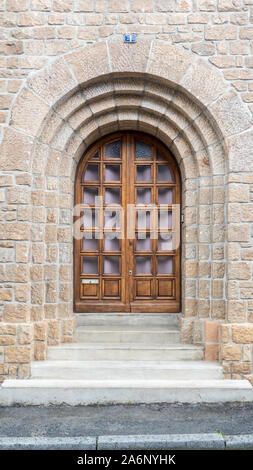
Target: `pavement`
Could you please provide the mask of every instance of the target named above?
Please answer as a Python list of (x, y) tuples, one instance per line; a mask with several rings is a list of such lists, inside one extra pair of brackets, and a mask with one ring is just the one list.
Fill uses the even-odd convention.
[(253, 450), (253, 403), (232, 403), (218, 404), (164, 404), (124, 405), (58, 406), (0, 407), (0, 450), (7, 449), (110, 449), (157, 449), (248, 449)]

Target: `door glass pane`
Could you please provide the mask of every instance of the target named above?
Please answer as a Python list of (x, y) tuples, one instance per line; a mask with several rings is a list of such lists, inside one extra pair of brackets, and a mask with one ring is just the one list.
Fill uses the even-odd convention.
[(110, 159), (119, 158), (120, 158), (120, 141), (117, 141), (110, 143), (106, 145), (106, 158)]
[(150, 182), (152, 181), (151, 174), (151, 166), (149, 165), (137, 165), (136, 170), (137, 171), (136, 176), (136, 181), (139, 182)]
[(85, 209), (83, 213), (83, 224), (84, 228), (94, 228), (96, 225), (96, 213), (95, 209)]
[(139, 159), (151, 159), (152, 157), (152, 150), (151, 146), (143, 142), (137, 141), (136, 144), (136, 158)]
[(105, 191), (105, 203), (108, 204), (120, 204), (121, 200), (120, 193), (120, 188), (106, 188)]
[(104, 237), (104, 250), (107, 251), (118, 251), (120, 250), (120, 246), (119, 239), (117, 238), (112, 238), (116, 234), (105, 234)]
[(98, 258), (96, 257), (83, 257), (83, 273), (86, 274), (98, 274)]
[(88, 164), (88, 165), (84, 174), (84, 176), (83, 180), (86, 181), (99, 181), (99, 165), (97, 164)]
[(99, 152), (99, 151), (95, 153), (91, 158), (94, 159), (99, 159), (99, 155), (100, 157)]
[(150, 212), (145, 210), (138, 210), (137, 213), (137, 229), (143, 229), (150, 228)]
[(120, 210), (116, 211), (112, 210), (105, 210), (104, 213), (104, 227), (107, 228), (116, 228), (120, 229), (121, 227), (121, 212)]
[(173, 189), (171, 188), (158, 188), (158, 204), (172, 204), (173, 202)]
[(119, 257), (113, 256), (105, 256), (104, 259), (104, 274), (120, 275), (119, 266)]
[(167, 211), (161, 210), (159, 210), (158, 213), (158, 227), (161, 228), (165, 229), (173, 227), (172, 226), (172, 213)]
[(139, 238), (136, 239), (136, 251), (150, 251), (151, 249), (151, 242), (150, 235), (148, 234), (146, 234), (146, 238), (143, 239)]
[(151, 199), (151, 188), (137, 188), (137, 204), (149, 204), (152, 202)]
[(106, 165), (105, 170), (105, 181), (120, 181), (120, 165)]
[(99, 196), (98, 195), (98, 188), (94, 187), (85, 187), (84, 190), (84, 198), (83, 202), (87, 204), (90, 204), (95, 205), (95, 197)]
[(169, 251), (173, 250), (172, 235), (170, 234), (160, 234), (158, 240), (158, 250), (161, 251)]
[(166, 160), (166, 158), (161, 152), (157, 151), (157, 160)]
[(98, 249), (98, 241), (95, 237), (95, 234), (89, 233), (88, 233), (84, 235), (82, 243), (82, 250), (85, 251), (89, 251), (87, 250), (93, 251), (97, 251)]
[(136, 274), (151, 274), (151, 258), (146, 256), (140, 256), (136, 257)]
[(159, 255), (158, 260), (158, 274), (173, 274), (173, 257), (166, 257), (162, 256), (161, 258)]
[(159, 165), (158, 168), (158, 182), (164, 181), (169, 182), (173, 181), (172, 173), (168, 165)]

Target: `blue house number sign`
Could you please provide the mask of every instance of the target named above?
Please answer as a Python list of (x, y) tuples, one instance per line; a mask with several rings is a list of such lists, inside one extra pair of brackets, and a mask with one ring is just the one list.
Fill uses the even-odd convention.
[(127, 43), (136, 43), (136, 34), (125, 34), (124, 38), (124, 42)]

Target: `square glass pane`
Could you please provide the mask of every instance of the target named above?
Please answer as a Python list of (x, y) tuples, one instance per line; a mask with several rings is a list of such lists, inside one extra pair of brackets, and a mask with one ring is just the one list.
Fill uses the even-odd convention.
[(110, 159), (114, 159), (115, 158), (119, 159), (121, 155), (120, 154), (120, 141), (114, 141), (116, 142), (112, 142), (106, 145), (106, 158)]
[(114, 238), (115, 234), (105, 234), (104, 237), (104, 250), (107, 251), (120, 251), (120, 243), (118, 238)]
[(91, 229), (91, 228), (95, 228), (96, 224), (96, 210), (94, 209), (85, 209), (83, 213), (83, 227)]
[(84, 257), (82, 258), (83, 264), (83, 271), (81, 271), (85, 274), (98, 274), (98, 258), (96, 257)]
[(119, 264), (119, 257), (113, 256), (105, 256), (104, 259), (104, 274), (117, 275), (121, 274), (120, 273)]
[(149, 165), (137, 165), (136, 170), (136, 181), (139, 182), (150, 182), (152, 181), (151, 172), (151, 166)]
[(151, 274), (151, 257), (143, 256), (140, 256), (136, 257), (136, 274)]
[(171, 251), (173, 250), (172, 235), (173, 234), (160, 234), (158, 240), (158, 250), (161, 251)]
[(171, 188), (158, 188), (158, 204), (167, 204), (169, 205), (173, 203), (173, 189)]
[(138, 210), (137, 213), (137, 229), (143, 229), (150, 228), (150, 212), (145, 210)]
[(98, 188), (94, 187), (84, 187), (84, 193), (83, 202), (87, 204), (90, 204), (95, 205), (95, 199), (98, 195)]
[(158, 227), (164, 229), (172, 228), (172, 212), (168, 212), (167, 210), (159, 210), (158, 213)]
[(105, 170), (105, 181), (120, 181), (120, 165), (106, 165)]
[(173, 180), (172, 172), (171, 171), (168, 165), (159, 165), (158, 168), (158, 172), (157, 179), (158, 177), (158, 182), (166, 181), (167, 182), (172, 182)]
[(84, 173), (84, 177), (83, 180), (86, 181), (99, 181), (99, 165), (97, 164), (88, 164), (88, 165)]
[(120, 229), (121, 227), (121, 211), (119, 210), (105, 210), (104, 213), (104, 227), (107, 228), (116, 228)]
[(149, 204), (152, 202), (151, 199), (151, 188), (137, 188), (137, 204)]
[(158, 274), (173, 274), (173, 257), (165, 256), (160, 257), (159, 255), (158, 260)]
[(136, 158), (139, 159), (152, 159), (152, 150), (151, 146), (143, 142), (137, 141), (136, 144)]
[(150, 235), (148, 234), (146, 234), (146, 238), (142, 238), (144, 239), (138, 237), (136, 240), (136, 251), (150, 251), (151, 249), (151, 242)]
[(105, 203), (108, 204), (120, 204), (121, 200), (121, 194), (120, 188), (106, 188), (105, 191)]
[(98, 241), (95, 237), (95, 234), (89, 233), (88, 233), (84, 235), (82, 242), (82, 250), (85, 251), (97, 251), (98, 249)]

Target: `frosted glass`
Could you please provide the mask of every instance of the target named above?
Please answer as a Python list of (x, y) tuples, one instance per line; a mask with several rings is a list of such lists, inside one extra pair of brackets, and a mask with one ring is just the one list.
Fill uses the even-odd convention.
[(83, 224), (84, 228), (94, 228), (95, 226), (96, 220), (95, 213), (95, 209), (86, 209), (88, 210), (84, 210), (83, 217)]
[(105, 193), (105, 203), (108, 204), (120, 204), (121, 200), (120, 195), (120, 188), (106, 188)]
[(99, 165), (95, 164), (88, 164), (88, 165), (84, 174), (84, 181), (99, 181)]
[(107, 228), (120, 228), (121, 219), (121, 215), (120, 211), (115, 211), (105, 210), (104, 213), (104, 226)]
[(105, 181), (120, 181), (120, 165), (106, 165), (105, 172)]
[(95, 197), (99, 196), (98, 195), (98, 188), (90, 187), (85, 187), (84, 190), (84, 203), (89, 204), (95, 205)]
[(98, 258), (96, 257), (84, 257), (83, 260), (83, 273), (86, 274), (98, 274)]
[(149, 204), (152, 202), (151, 199), (151, 189), (149, 188), (137, 188), (137, 204)]
[(173, 202), (173, 190), (170, 188), (158, 188), (158, 203), (161, 204), (172, 204)]
[(151, 177), (151, 166), (149, 165), (137, 165), (137, 169), (136, 180), (138, 182), (151, 182), (152, 178)]
[(144, 210), (140, 210), (138, 211), (137, 212), (137, 229), (141, 229), (150, 228), (150, 212)]
[(107, 251), (118, 251), (120, 250), (120, 246), (119, 239), (115, 238), (111, 239), (106, 237), (105, 235), (104, 242), (104, 250)]
[(160, 257), (159, 255), (158, 260), (158, 274), (173, 274), (173, 258), (171, 257)]
[(110, 159), (119, 158), (120, 158), (120, 141), (116, 141), (106, 145), (106, 158)]
[(171, 235), (163, 234), (164, 235), (159, 235), (158, 244), (158, 250), (161, 251), (169, 251), (173, 250), (172, 236)]
[(88, 234), (89, 236), (89, 238), (86, 238), (86, 235), (83, 239), (82, 248), (84, 251), (88, 250), (93, 251), (97, 251), (98, 249), (98, 240), (92, 237), (92, 234)]
[(136, 158), (139, 159), (151, 159), (152, 157), (152, 150), (151, 146), (143, 142), (136, 141)]
[(119, 257), (111, 256), (105, 256), (104, 259), (104, 274), (116, 274), (116, 275), (120, 274), (119, 269)]
[(136, 274), (151, 274), (151, 258), (149, 257), (143, 256), (137, 257), (136, 258)]
[(136, 242), (136, 251), (150, 251), (151, 249), (151, 241), (149, 236), (148, 234), (146, 239), (137, 239)]
[(158, 213), (158, 227), (161, 228), (165, 229), (173, 227), (172, 226), (172, 213), (167, 211), (163, 211), (159, 210)]
[(159, 165), (158, 168), (158, 180), (159, 182), (163, 181), (167, 181), (168, 182), (173, 181), (172, 174), (170, 168), (166, 165)]

